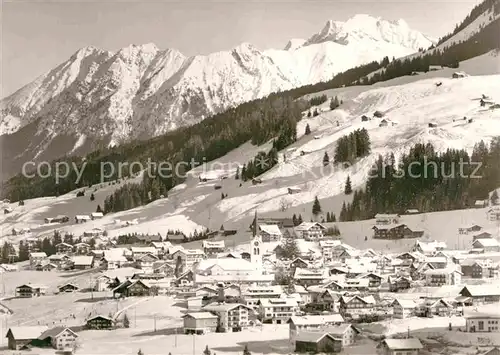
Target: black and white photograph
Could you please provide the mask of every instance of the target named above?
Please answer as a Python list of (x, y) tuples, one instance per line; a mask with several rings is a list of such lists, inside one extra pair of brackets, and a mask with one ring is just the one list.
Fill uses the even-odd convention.
[(500, 0), (143, 0), (0, 0), (0, 355), (500, 355)]

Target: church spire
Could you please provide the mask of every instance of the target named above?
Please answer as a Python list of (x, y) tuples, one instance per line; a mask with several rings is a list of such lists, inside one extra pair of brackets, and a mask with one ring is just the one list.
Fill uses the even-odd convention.
[(255, 210), (254, 222), (253, 226), (252, 235), (253, 233), (253, 238), (255, 238), (257, 236), (258, 232), (258, 221), (257, 210)]

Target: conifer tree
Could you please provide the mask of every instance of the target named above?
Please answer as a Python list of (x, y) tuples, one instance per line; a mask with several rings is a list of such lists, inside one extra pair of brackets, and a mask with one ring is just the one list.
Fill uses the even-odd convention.
[(325, 166), (329, 165), (330, 159), (328, 153), (325, 151), (323, 159), (323, 165)]
[(95, 197), (93, 193), (91, 193), (90, 197), (90, 201), (94, 201), (95, 199)]
[(313, 117), (315, 117), (319, 115), (319, 113), (317, 109), (318, 108), (315, 108), (313, 113)]
[(309, 109), (307, 116), (309, 119), (312, 115), (311, 112)]
[(203, 350), (203, 355), (211, 355), (211, 351), (209, 349), (207, 344), (206, 347), (204, 351)]
[(251, 352), (249, 350), (247, 345), (246, 344), (243, 351), (243, 355), (251, 355)]
[(348, 195), (352, 193), (352, 187), (351, 182), (349, 174), (346, 180), (344, 192), (347, 196)]
[(331, 218), (331, 222), (337, 222), (336, 215), (332, 213)]
[(306, 124), (305, 131), (305, 135), (309, 135), (311, 132), (309, 124)]
[(326, 222), (331, 222), (330, 212), (327, 211), (326, 218)]
[(130, 322), (128, 317), (126, 313), (125, 313), (123, 321), (123, 324), (124, 328), (129, 328), (130, 326)]
[(299, 225), (303, 223), (303, 220), (301, 215), (300, 213), (297, 219), (298, 226)]
[(490, 200), (491, 200), (491, 204), (494, 205), (498, 205), (499, 201), (499, 196), (496, 188), (491, 195)]
[(240, 179), (240, 170), (239, 165), (236, 170), (236, 172), (235, 179), (238, 180)]
[(297, 226), (298, 225), (297, 221), (298, 222), (296, 214), (293, 214), (292, 221), (294, 226)]
[(98, 212), (103, 213), (103, 211), (100, 205), (98, 205), (96, 209), (96, 212), (100, 213)]
[(314, 202), (312, 208), (312, 214), (316, 216), (320, 213), (321, 213), (321, 206), (317, 196), (315, 196)]

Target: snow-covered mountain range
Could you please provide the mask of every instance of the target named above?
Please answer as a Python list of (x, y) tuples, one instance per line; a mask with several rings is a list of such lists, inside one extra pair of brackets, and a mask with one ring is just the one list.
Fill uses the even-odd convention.
[(430, 46), (433, 40), (410, 28), (403, 20), (393, 22), (365, 15), (357, 15), (345, 22), (328, 21), (323, 29), (306, 40), (292, 40), (283, 51), (273, 49), (262, 51), (246, 42), (230, 50), (210, 54), (187, 57), (175, 49), (160, 50), (154, 44), (130, 45), (114, 53), (90, 46), (79, 50), (66, 61), (0, 102), (1, 115), (0, 134), (16, 135), (2, 140), (19, 147), (13, 151), (15, 156), (21, 153), (39, 157), (50, 150), (50, 156), (83, 151), (97, 141), (103, 141), (107, 144), (116, 144), (134, 138), (148, 138), (182, 126), (192, 124), (226, 108), (275, 92), (330, 79), (335, 74), (351, 67), (388, 56), (400, 57)]

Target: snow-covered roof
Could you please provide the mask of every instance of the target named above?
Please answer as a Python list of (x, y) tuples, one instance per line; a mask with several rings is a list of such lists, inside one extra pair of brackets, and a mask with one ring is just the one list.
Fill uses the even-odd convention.
[(201, 260), (198, 264), (196, 268), (196, 272), (200, 273), (200, 272), (209, 270), (215, 266), (219, 266), (221, 268), (226, 271), (250, 271), (255, 270), (255, 266), (250, 262), (244, 259), (230, 258), (216, 258), (214, 259), (207, 259)]
[(157, 251), (156, 248), (152, 247), (131, 247), (130, 251), (131, 250), (133, 254), (140, 253), (145, 253), (156, 254)]
[(388, 349), (395, 350), (420, 349), (424, 348), (423, 347), (419, 339), (417, 338), (395, 339), (389, 339), (387, 338), (382, 341), (387, 345)]
[(322, 339), (327, 336), (329, 337), (333, 337), (334, 336), (330, 335), (325, 331), (326, 332), (310, 331), (300, 331), (296, 336), (296, 341), (303, 342), (316, 343), (320, 341)]
[(9, 332), (12, 332), (11, 333), (16, 340), (27, 340), (36, 339), (43, 333), (48, 330), (48, 326), (15, 326), (10, 328), (9, 327)]
[(417, 307), (418, 305), (414, 300), (404, 299), (395, 299), (392, 304), (396, 303), (400, 304), (404, 309), (412, 309)]
[(331, 323), (344, 323), (344, 318), (339, 314), (330, 314), (326, 315), (316, 315), (296, 316), (290, 317), (290, 321), (297, 325), (321, 325)]
[(90, 216), (95, 217), (103, 217), (103, 213), (101, 212), (94, 212), (90, 214), (92, 215)]
[(182, 317), (191, 317), (197, 319), (213, 319), (218, 318), (217, 316), (209, 312), (193, 312), (191, 313), (187, 313)]
[(89, 220), (91, 219), (89, 215), (77, 215), (74, 217), (78, 220)]
[(259, 224), (259, 229), (263, 232), (264, 232), (270, 235), (281, 236), (282, 234), (278, 226), (276, 225), (269, 225), (261, 224), (260, 226)]
[(64, 332), (66, 331), (71, 332), (75, 337), (79, 337), (78, 336), (74, 331), (69, 328), (65, 327), (53, 327), (55, 328), (51, 328), (42, 333), (38, 338), (38, 339), (43, 340), (48, 338), (49, 337), (53, 338), (58, 336)]
[(201, 247), (209, 249), (212, 248), (225, 248), (225, 244), (224, 240), (216, 241), (210, 241), (204, 240)]
[(260, 302), (263, 307), (297, 307), (298, 305), (296, 300), (289, 298), (264, 298), (260, 299)]
[(338, 246), (342, 244), (343, 243), (339, 240), (323, 240), (319, 241), (320, 248), (328, 248)]
[(476, 247), (478, 246), (489, 247), (499, 247), (500, 245), (500, 244), (496, 239), (490, 238), (480, 238), (482, 239), (477, 239), (471, 244)]
[(88, 266), (92, 264), (93, 260), (93, 256), (73, 256), (71, 259), (72, 263), (75, 265), (83, 265)]
[(47, 257), (47, 254), (44, 252), (33, 252), (29, 254), (29, 257), (36, 258)]
[(307, 231), (313, 227), (318, 226), (321, 228), (319, 229), (325, 230), (326, 228), (321, 224), (317, 222), (303, 222), (295, 228), (296, 230), (301, 231)]

